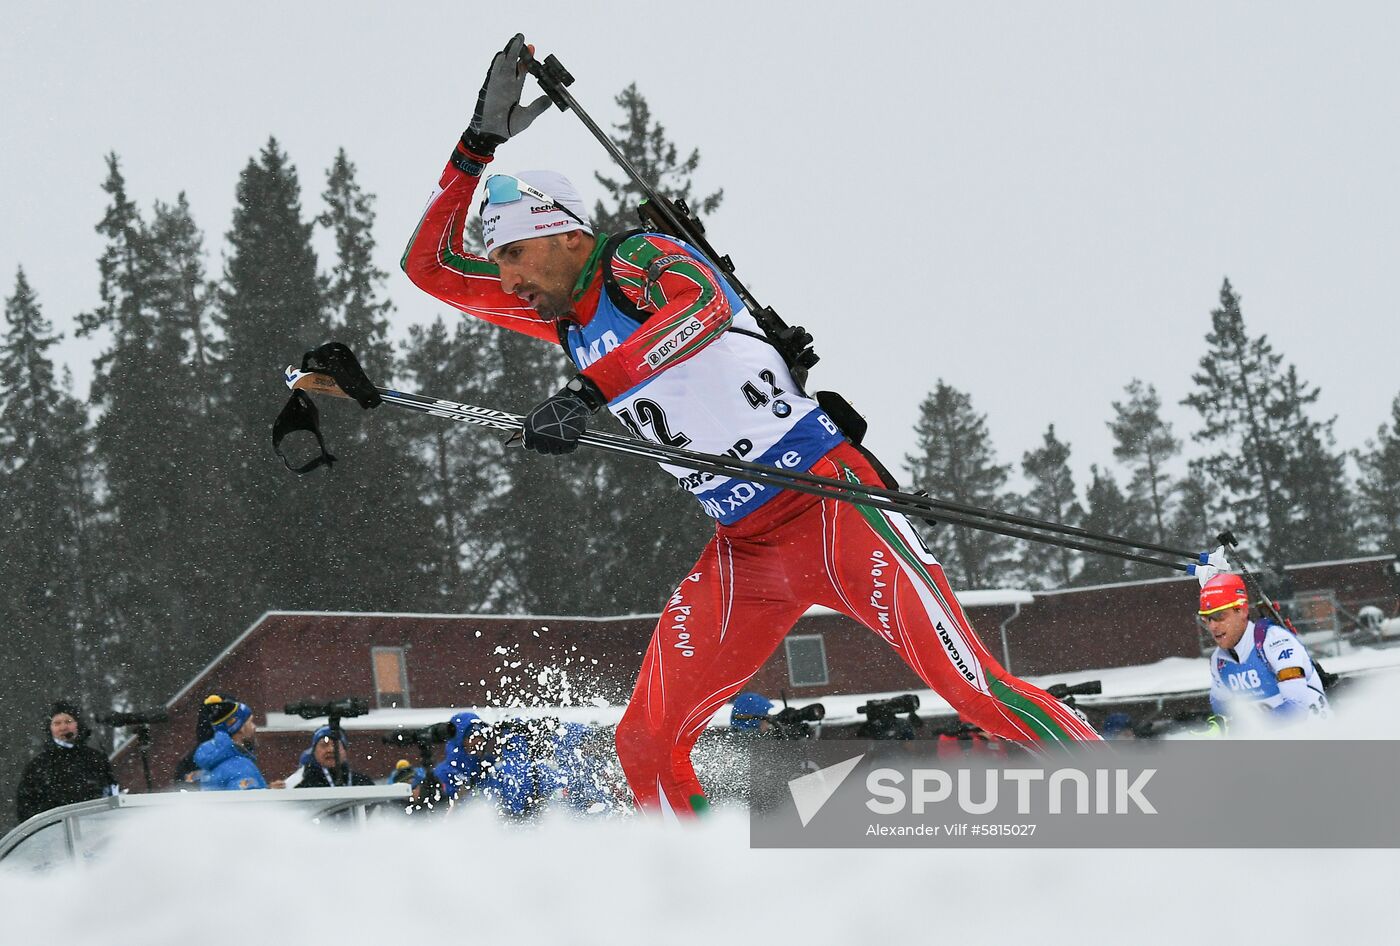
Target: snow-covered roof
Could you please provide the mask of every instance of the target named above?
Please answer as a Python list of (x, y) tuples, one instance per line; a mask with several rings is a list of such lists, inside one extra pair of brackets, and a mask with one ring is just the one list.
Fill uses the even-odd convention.
[[(1147, 665), (1089, 670), (1024, 678), (1043, 688), (1059, 683), (1072, 685), (1094, 680), (1101, 681), (1102, 693), (1097, 695), (1075, 697), (1077, 703), (1086, 705), (1187, 696), (1207, 692), (1210, 676), (1209, 659), (1172, 657)], [(342, 727), (348, 732), (427, 727), (468, 709), (490, 722), (506, 718), (550, 716), (566, 721), (598, 726), (616, 726), (626, 706), (600, 703), (586, 706), (478, 707), (451, 707), (371, 710), (367, 715), (343, 720)], [(932, 690), (921, 690), (832, 695), (795, 701), (800, 705), (818, 701), (826, 708), (825, 723), (851, 724), (864, 718), (856, 709), (870, 700), (887, 699), (910, 691), (920, 698), (919, 714), (926, 716), (952, 715), (952, 706)], [(1344, 675), (1400, 671), (1400, 647), (1362, 648), (1341, 656), (1318, 655), (1330, 672)], [(268, 713), (264, 732), (313, 732), (325, 719), (307, 720), (281, 713)], [(714, 713), (709, 726), (728, 726), (730, 707), (726, 704)]]

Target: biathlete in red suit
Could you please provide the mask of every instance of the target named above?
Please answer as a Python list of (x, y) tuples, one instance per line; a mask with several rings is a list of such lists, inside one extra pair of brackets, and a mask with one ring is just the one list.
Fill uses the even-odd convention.
[[(550, 455), (574, 451), (591, 414), (606, 406), (639, 438), (872, 485), (885, 485), (869, 460), (801, 389), (735, 293), (703, 255), (679, 240), (644, 232), (610, 240), (589, 227), (583, 202), (569, 181), (554, 172), (484, 175), (495, 149), (549, 107), (547, 98), (523, 106), (519, 100), (530, 51), (519, 34), (493, 60), (471, 125), (456, 147), (403, 258), (404, 269), (417, 286), (469, 315), (561, 345), (580, 372), (560, 391), (525, 416), (524, 446)], [(706, 803), (690, 761), (691, 748), (709, 720), (758, 670), (799, 617), (814, 603), (842, 611), (873, 630), (966, 720), (995, 735), (1018, 741), (1098, 739), (1093, 729), (1051, 696), (1005, 672), (977, 637), (934, 558), (902, 515), (662, 464), (717, 522), (716, 535), (665, 604), (616, 738), (618, 754), (635, 798), (643, 809), (690, 813)], [(465, 226), (479, 200), (487, 260), (464, 247)]]

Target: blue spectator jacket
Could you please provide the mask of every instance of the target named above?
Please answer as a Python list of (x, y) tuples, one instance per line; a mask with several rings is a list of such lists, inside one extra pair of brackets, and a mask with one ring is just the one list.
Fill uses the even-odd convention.
[(203, 772), (201, 790), (239, 790), (268, 788), (266, 782), (252, 757), (238, 746), (226, 732), (215, 732), (214, 737), (199, 746), (195, 753), (194, 762)]

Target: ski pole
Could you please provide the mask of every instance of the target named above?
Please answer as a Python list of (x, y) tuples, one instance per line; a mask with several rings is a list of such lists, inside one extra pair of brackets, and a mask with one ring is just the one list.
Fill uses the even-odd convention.
[[(777, 475), (784, 479), (829, 488), (834, 484), (847, 491), (874, 498), (914, 505), (925, 510), (953, 514), (944, 521), (965, 525), (970, 517), (1122, 547), (1131, 550), (1156, 552), (1196, 562), (1200, 556), (1196, 553), (1020, 515), (999, 512), (967, 504), (860, 483), (843, 483), (803, 471), (780, 469), (725, 455), (718, 456), (599, 433), (585, 436), (599, 438), (598, 442), (584, 440), (595, 447), (609, 442), (613, 448), (651, 459), (699, 468), (697, 464), (716, 464), (722, 474), (746, 478), (743, 474)], [(486, 410), (462, 405), (474, 413)], [(513, 427), (503, 429), (520, 430), (517, 422)], [(516, 420), (515, 415), (504, 415)], [(1150, 563), (1159, 564), (1154, 558)]]
[[(583, 434), (580, 443), (608, 452), (679, 465), (700, 471), (901, 513), (923, 519), (977, 529), (993, 533), (1183, 571), (1191, 567), (1185, 563), (1016, 527), (995, 524), (983, 511), (969, 512), (939, 508), (937, 500), (853, 482), (846, 482), (799, 471), (781, 469), (725, 456), (719, 456), (596, 432)], [(375, 386), (374, 390), (383, 401), (405, 409), (488, 428), (515, 432), (523, 429), (523, 420), (519, 415), (433, 397)], [(330, 375), (288, 367), (285, 378), (290, 389), (349, 398)], [(1089, 539), (1138, 547), (1133, 541), (1089, 532)], [(1046, 522), (1044, 528), (1058, 528), (1057, 524)], [(1187, 552), (1183, 557), (1196, 558)]]

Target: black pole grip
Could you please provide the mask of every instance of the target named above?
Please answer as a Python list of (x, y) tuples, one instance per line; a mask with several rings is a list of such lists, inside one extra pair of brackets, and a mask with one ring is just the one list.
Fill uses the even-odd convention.
[(528, 70), (536, 79), (542, 89), (555, 105), (562, 111), (567, 111), (569, 107), (567, 100), (561, 93), (561, 89), (572, 84), (575, 79), (554, 55), (550, 54), (543, 62), (531, 60)]

